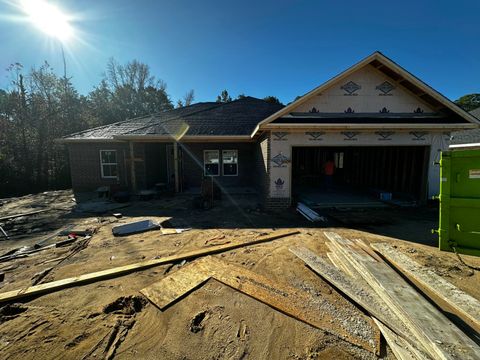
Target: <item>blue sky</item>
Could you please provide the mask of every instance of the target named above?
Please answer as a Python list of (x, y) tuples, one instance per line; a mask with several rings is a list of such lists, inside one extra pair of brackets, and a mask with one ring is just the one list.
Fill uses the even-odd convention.
[[(225, 88), (233, 97), (241, 93), (257, 97), (274, 95), (287, 102), (317, 86), (374, 51), (379, 50), (449, 98), (454, 99), (467, 93), (480, 92), (480, 0), (397, 1), (393, 2), (377, 1), (248, 1), (197, 1), (131, 1), (65, 0), (55, 2), (63, 11), (75, 16), (76, 37), (66, 44), (68, 74), (81, 93), (86, 94), (98, 83), (109, 58), (113, 56), (120, 62), (137, 59), (150, 65), (153, 73), (167, 83), (167, 90), (174, 101), (191, 89), (195, 89), (196, 101), (211, 101)], [(0, 0), (0, 87), (5, 88), (9, 82), (8, 73), (4, 70), (10, 63), (19, 62), (28, 68), (47, 60), (59, 74), (63, 72), (59, 45), (25, 21), (18, 21), (19, 11), (13, 5), (16, 0)]]

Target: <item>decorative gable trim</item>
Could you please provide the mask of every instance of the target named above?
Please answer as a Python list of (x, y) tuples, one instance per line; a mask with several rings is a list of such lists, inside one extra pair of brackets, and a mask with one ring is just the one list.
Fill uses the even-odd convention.
[[(262, 128), (269, 128), (265, 126), (277, 119), (289, 113), (294, 109), (321, 93), (335, 84), (345, 79), (356, 71), (373, 62), (380, 63), (382, 67), (386, 67), (393, 72), (401, 76), (402, 80), (421, 90), (423, 94), (428, 95), (443, 106), (455, 113), (471, 124), (462, 124), (464, 128), (475, 128), (480, 125), (480, 121), (472, 115), (465, 111), (441, 94), (379, 52), (376, 52), (367, 57), (338, 75), (332, 78), (323, 84), (309, 92), (305, 95), (265, 119), (259, 123), (251, 135), (253, 137)], [(449, 126), (442, 125), (443, 129)], [(427, 128), (436, 126), (424, 126)], [(451, 126), (454, 128), (459, 126)]]

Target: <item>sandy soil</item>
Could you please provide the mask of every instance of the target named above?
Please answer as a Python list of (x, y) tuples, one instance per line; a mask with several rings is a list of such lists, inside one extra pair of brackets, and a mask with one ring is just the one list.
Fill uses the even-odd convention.
[[(213, 280), (162, 312), (140, 296), (139, 290), (162, 279), (165, 275), (177, 270), (183, 264), (173, 264), (153, 268), (121, 277), (71, 288), (4, 306), (0, 310), (0, 357), (11, 359), (87, 359), (92, 358), (151, 359), (375, 359), (375, 355), (339, 338), (332, 330), (335, 326), (325, 323), (325, 332), (300, 322)], [(436, 272), (475, 297), (480, 298), (479, 277), (459, 263), (453, 254), (439, 252), (434, 246), (430, 228), (436, 226), (433, 210), (418, 210), (415, 217), (410, 210), (382, 210), (383, 215), (391, 221), (386, 225), (377, 225), (362, 229), (349, 229), (332, 222), (325, 227), (314, 227), (293, 211), (276, 214), (257, 211), (254, 198), (237, 198), (232, 202), (225, 200), (209, 211), (193, 210), (188, 197), (176, 197), (167, 199), (136, 203), (119, 211), (125, 215), (121, 220), (107, 214), (101, 217), (85, 213), (51, 211), (52, 222), (32, 236), (0, 242), (0, 253), (44, 239), (51, 233), (51, 227), (63, 228), (68, 223), (78, 228), (98, 228), (88, 246), (53, 269), (41, 282), (46, 282), (200, 248), (254, 238), (279, 228), (299, 229), (300, 234), (216, 255), (224, 260), (312, 294), (327, 304), (333, 316), (353, 333), (367, 333), (366, 329), (355, 322), (348, 323), (349, 318), (367, 318), (364, 314), (307, 268), (288, 250), (289, 246), (302, 245), (325, 257), (326, 249), (323, 231), (332, 230), (350, 238), (361, 238), (367, 241), (390, 241), (421, 263), (431, 266)], [(0, 263), (0, 271), (5, 272), (5, 280), (0, 284), (2, 292), (28, 286), (35, 274), (56, 264), (72, 248), (66, 247), (46, 250), (26, 258)], [(164, 236), (158, 231), (121, 237), (112, 237), (112, 226), (141, 219), (167, 220), (172, 227), (193, 229), (184, 233)], [(13, 208), (15, 201), (0, 207), (0, 217), (21, 208)], [(61, 196), (64, 209), (71, 206), (71, 193), (65, 192)], [(393, 359), (390, 349), (383, 346), (381, 358)], [(480, 259), (466, 256), (466, 261), (479, 266)], [(47, 244), (64, 238), (52, 237)], [(29, 208), (28, 202), (22, 202), (22, 209)]]

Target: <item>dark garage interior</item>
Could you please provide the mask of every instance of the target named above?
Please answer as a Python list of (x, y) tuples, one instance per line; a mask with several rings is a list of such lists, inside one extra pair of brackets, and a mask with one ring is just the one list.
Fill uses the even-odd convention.
[[(428, 159), (429, 151), (429, 146), (364, 146), (360, 147), (293, 147), (292, 152), (292, 191), (296, 198), (311, 205), (344, 204), (371, 204), (380, 203), (380, 193), (390, 193), (394, 202), (422, 203), (426, 200)], [(326, 180), (325, 171), (325, 163), (330, 160), (334, 162), (335, 167), (330, 185)]]

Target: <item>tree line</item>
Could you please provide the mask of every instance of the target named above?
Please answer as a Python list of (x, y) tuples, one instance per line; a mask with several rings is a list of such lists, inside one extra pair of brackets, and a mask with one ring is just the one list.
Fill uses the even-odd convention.
[[(166, 84), (152, 74), (149, 66), (136, 60), (123, 64), (110, 59), (100, 82), (86, 95), (81, 94), (75, 89), (70, 77), (58, 76), (47, 62), (38, 67), (27, 70), (19, 63), (12, 64), (7, 70), (12, 80), (8, 89), (0, 89), (0, 198), (38, 192), (47, 190), (68, 188), (70, 184), (68, 154), (64, 146), (55, 140), (64, 136), (79, 131), (128, 119), (169, 110), (175, 107), (167, 91)], [(188, 106), (194, 102), (194, 91), (190, 90), (176, 103), (176, 107)], [(233, 101), (225, 89), (216, 100), (222, 102)], [(264, 100), (275, 102), (279, 102), (277, 98), (270, 96)]]

